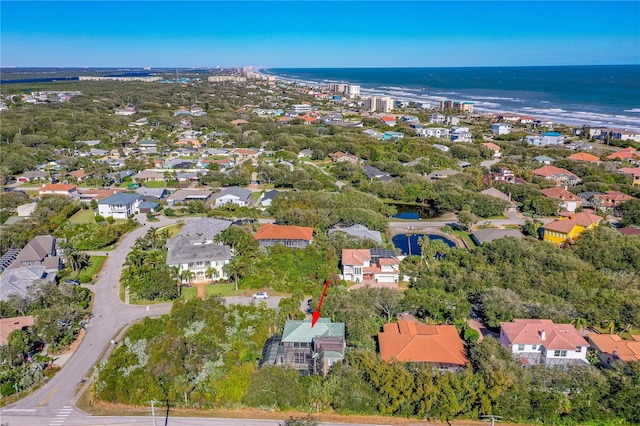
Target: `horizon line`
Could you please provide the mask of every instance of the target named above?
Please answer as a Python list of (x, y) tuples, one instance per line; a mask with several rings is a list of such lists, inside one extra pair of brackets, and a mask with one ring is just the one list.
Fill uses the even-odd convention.
[(435, 65), (427, 66), (343, 66), (263, 66), (245, 65), (241, 66), (237, 65), (233, 66), (127, 66), (123, 65), (103, 66), (31, 66), (27, 65), (11, 66), (0, 66), (0, 70), (7, 69), (112, 69), (135, 69), (148, 70), (145, 68), (154, 69), (180, 69), (185, 70), (220, 69), (241, 69), (247, 67), (252, 67), (264, 70), (265, 69), (407, 69), (430, 68), (522, 68), (545, 67), (595, 67), (618, 66), (640, 66), (640, 63), (606, 64), (558, 64), (536, 65), (489, 65), (439, 66)]

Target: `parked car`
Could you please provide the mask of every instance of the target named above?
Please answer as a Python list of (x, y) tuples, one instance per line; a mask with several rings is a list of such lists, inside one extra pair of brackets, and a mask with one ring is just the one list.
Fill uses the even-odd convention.
[(254, 294), (253, 295), (253, 299), (268, 299), (269, 297), (268, 293), (266, 292), (259, 292)]
[(63, 284), (78, 285), (82, 284), (77, 280), (68, 279), (63, 281)]

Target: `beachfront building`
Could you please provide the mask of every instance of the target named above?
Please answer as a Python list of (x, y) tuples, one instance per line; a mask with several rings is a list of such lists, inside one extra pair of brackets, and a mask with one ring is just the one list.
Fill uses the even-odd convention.
[(509, 124), (503, 123), (495, 123), (491, 125), (491, 131), (495, 136), (509, 134), (511, 131), (511, 127)]
[(530, 145), (537, 146), (560, 145), (564, 144), (564, 137), (561, 133), (555, 132), (546, 132), (541, 135), (531, 135), (526, 137), (525, 139)]
[(443, 111), (450, 110), (454, 110), (461, 113), (473, 113), (474, 102), (466, 101), (462, 101), (444, 100), (440, 102), (440, 110)]
[(379, 112), (386, 113), (391, 112), (394, 106), (394, 101), (389, 97), (379, 97), (373, 96), (365, 98), (364, 103), (364, 109), (370, 112)]

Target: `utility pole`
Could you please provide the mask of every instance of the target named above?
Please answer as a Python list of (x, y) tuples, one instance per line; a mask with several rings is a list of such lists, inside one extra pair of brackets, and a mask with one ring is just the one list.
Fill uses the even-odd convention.
[(155, 401), (153, 400), (150, 401), (152, 412), (152, 416), (153, 426), (156, 426), (155, 410), (155, 406), (154, 405)]

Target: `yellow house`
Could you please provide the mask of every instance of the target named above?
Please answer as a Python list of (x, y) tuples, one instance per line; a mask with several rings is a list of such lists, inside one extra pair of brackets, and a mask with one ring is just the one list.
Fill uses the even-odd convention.
[(563, 217), (544, 226), (544, 233), (543, 240), (559, 245), (569, 241), (576, 240), (585, 230), (596, 228), (603, 217), (591, 213), (583, 212), (577, 213), (570, 213), (567, 217)]

